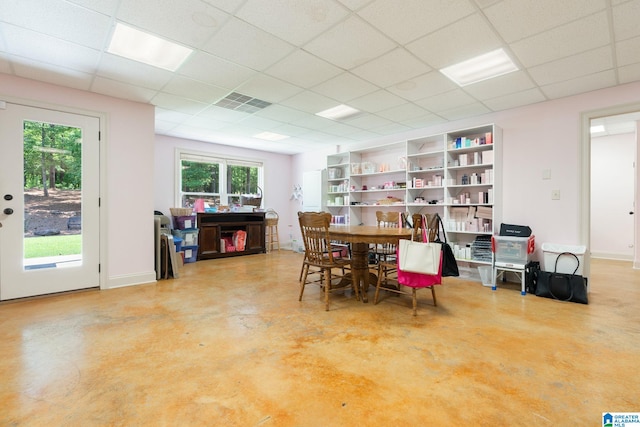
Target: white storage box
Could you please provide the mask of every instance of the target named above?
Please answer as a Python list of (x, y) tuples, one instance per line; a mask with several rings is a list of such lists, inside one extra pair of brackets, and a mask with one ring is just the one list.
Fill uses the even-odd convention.
[(523, 268), (528, 262), (535, 248), (535, 236), (522, 237), (500, 236), (492, 236), (492, 251), (494, 252), (495, 262), (497, 266)]
[[(548, 243), (544, 243), (542, 246), (543, 256), (542, 270), (553, 272), (556, 267), (556, 260), (561, 253), (568, 252), (575, 254), (579, 261), (578, 269), (575, 274), (579, 275), (583, 275), (584, 255), (586, 251), (586, 246), (580, 245), (567, 245)], [(562, 273), (573, 274), (576, 267), (576, 261), (574, 257), (570, 256), (561, 256), (557, 263), (557, 272)]]

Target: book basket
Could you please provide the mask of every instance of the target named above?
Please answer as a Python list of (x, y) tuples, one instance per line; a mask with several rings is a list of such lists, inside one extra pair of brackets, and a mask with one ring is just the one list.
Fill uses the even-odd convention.
[(241, 205), (244, 206), (251, 206), (260, 207), (260, 206), (262, 202), (262, 191), (260, 187), (256, 187), (258, 188), (258, 195), (242, 195), (241, 198)]

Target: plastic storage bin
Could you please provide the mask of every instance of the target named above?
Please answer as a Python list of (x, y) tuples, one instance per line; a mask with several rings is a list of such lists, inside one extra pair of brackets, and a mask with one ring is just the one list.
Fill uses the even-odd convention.
[(196, 215), (189, 215), (187, 216), (173, 216), (174, 224), (174, 229), (184, 230), (187, 229), (195, 228), (196, 224)]
[[(553, 272), (556, 267), (556, 260), (561, 253), (568, 252), (575, 254), (578, 259), (580, 264), (576, 273), (578, 275), (583, 275), (584, 255), (586, 251), (586, 246), (580, 245), (568, 245), (548, 243), (542, 244), (543, 257), (542, 270)], [(574, 257), (568, 256), (563, 256), (558, 260), (557, 267), (557, 272), (562, 273), (573, 274), (576, 267), (576, 261)]]
[(182, 239), (179, 237), (174, 236), (173, 239), (176, 253), (178, 253), (182, 251), (182, 249), (183, 239)]
[(185, 245), (198, 245), (198, 235), (199, 229), (195, 228), (191, 228), (189, 229), (180, 230), (178, 229), (173, 229), (172, 234), (176, 237), (183, 239)]
[(492, 270), (491, 266), (477, 266), (480, 275), (483, 286), (492, 287), (493, 285)]
[(198, 245), (194, 245), (186, 246), (187, 245), (183, 246), (184, 260), (185, 263), (192, 263), (197, 261), (198, 247)]
[(523, 237), (499, 236), (492, 236), (492, 250), (494, 253), (495, 261), (496, 265), (507, 266), (517, 266), (523, 269), (529, 260), (530, 256), (535, 250), (535, 236)]

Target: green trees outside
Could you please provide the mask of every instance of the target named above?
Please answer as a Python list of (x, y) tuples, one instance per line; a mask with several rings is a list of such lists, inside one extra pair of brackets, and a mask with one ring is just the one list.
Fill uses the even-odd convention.
[[(182, 191), (186, 193), (220, 193), (220, 163), (210, 163), (182, 160)], [(258, 168), (249, 166), (228, 165), (226, 169), (227, 189), (227, 194), (258, 194)]]
[(82, 178), (81, 173), (81, 138), (82, 140), (81, 129), (48, 123), (28, 121), (24, 122), (24, 188), (42, 188), (44, 195), (48, 196), (49, 189), (81, 189)]

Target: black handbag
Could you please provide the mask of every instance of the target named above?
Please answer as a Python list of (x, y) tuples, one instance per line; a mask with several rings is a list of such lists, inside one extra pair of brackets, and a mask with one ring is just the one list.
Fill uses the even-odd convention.
[[(538, 271), (535, 295), (537, 296), (555, 299), (557, 300), (588, 304), (587, 287), (587, 278), (580, 275), (575, 274), (579, 267), (579, 260), (577, 256), (570, 252), (562, 252), (556, 259), (554, 272), (542, 271)], [(573, 256), (578, 262), (573, 274), (565, 273), (557, 273), (557, 267), (558, 261), (561, 256)]]
[[(441, 243), (442, 257), (442, 277), (455, 277), (459, 276), (459, 271), (457, 263), (451, 246), (447, 243), (446, 236), (443, 223), (438, 213), (435, 214), (437, 221), (437, 235), (435, 241), (437, 243)], [(441, 240), (440, 235), (440, 229), (442, 229), (443, 236), (444, 240)]]

